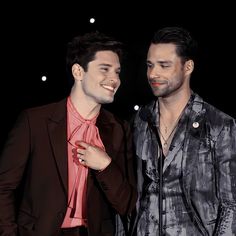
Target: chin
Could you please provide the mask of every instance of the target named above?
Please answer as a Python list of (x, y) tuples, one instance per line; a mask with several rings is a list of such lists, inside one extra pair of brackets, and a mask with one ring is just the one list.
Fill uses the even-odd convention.
[(165, 91), (158, 90), (156, 89), (152, 89), (153, 95), (157, 97), (163, 97), (167, 95), (169, 94)]
[(113, 102), (114, 100), (114, 98), (107, 98), (109, 99), (105, 99), (101, 100), (101, 104), (108, 104)]

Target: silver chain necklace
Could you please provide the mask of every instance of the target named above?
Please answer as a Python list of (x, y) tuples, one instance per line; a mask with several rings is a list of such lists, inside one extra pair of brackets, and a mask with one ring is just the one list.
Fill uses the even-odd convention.
[[(169, 145), (168, 144), (170, 143), (170, 139), (172, 138), (175, 131), (178, 126), (179, 121), (183, 113), (183, 111), (182, 111), (176, 120), (174, 124), (174, 126), (167, 138), (166, 139), (161, 131), (160, 126), (159, 127), (158, 131), (160, 135), (164, 142), (163, 143), (163, 148), (167, 149)], [(167, 124), (166, 126), (165, 124), (162, 119), (162, 122), (164, 126), (164, 131), (166, 135), (168, 130), (167, 128)], [(160, 117), (161, 118), (161, 114)], [(161, 119), (159, 120), (161, 121)]]

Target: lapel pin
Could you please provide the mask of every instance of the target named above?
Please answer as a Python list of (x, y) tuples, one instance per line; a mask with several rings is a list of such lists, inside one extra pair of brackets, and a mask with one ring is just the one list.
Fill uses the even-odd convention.
[(192, 126), (194, 127), (192, 128), (198, 128), (199, 127), (199, 123), (197, 122), (193, 122)]

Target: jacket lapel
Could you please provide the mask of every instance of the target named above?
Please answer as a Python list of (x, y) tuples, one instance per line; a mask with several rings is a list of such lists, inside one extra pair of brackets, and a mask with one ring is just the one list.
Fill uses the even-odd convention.
[(59, 174), (66, 195), (67, 197), (68, 185), (68, 165), (67, 142), (67, 138), (66, 113), (67, 109), (66, 108), (66, 99), (65, 99), (60, 102), (56, 104), (56, 107), (48, 121), (48, 127), (51, 144)]
[(204, 130), (205, 121), (205, 117), (206, 111), (204, 107), (202, 99), (197, 95), (196, 96), (193, 102), (192, 110), (189, 115), (189, 120), (188, 125), (186, 131), (186, 137), (184, 142), (183, 157), (183, 178), (184, 186), (186, 191), (189, 190), (189, 187), (191, 183), (191, 175), (194, 171), (198, 157), (199, 152), (198, 151), (200, 147), (201, 139), (204, 135), (205, 129)]
[(183, 189), (185, 196), (187, 206), (190, 210), (193, 215), (193, 217), (203, 235), (207, 235), (207, 231), (204, 225), (199, 216), (196, 212), (192, 203), (190, 194), (191, 188), (192, 177), (195, 169), (197, 166), (196, 160), (197, 161), (199, 157), (199, 151), (202, 139), (202, 137), (206, 137), (205, 131), (207, 132), (205, 127), (206, 123), (205, 118), (206, 114), (206, 110), (203, 101), (197, 94), (193, 103), (192, 111), (190, 114), (189, 120), (186, 132), (187, 133), (186, 138), (184, 144), (182, 165), (183, 177), (182, 179)]

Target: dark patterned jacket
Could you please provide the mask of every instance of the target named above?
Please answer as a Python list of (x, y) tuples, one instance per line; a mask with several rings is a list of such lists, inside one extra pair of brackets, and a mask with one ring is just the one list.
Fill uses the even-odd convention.
[[(184, 236), (188, 235), (199, 236), (217, 236), (222, 235), (229, 236), (236, 235), (236, 124), (235, 119), (218, 110), (211, 105), (203, 101), (201, 97), (193, 93), (180, 119), (170, 147), (169, 153), (164, 160), (163, 173), (163, 210), (162, 214), (163, 224), (163, 231), (166, 236)], [(157, 157), (158, 157), (159, 150), (156, 139), (148, 124), (140, 115), (141, 109), (137, 114), (134, 121), (134, 141), (136, 150), (138, 186), (139, 198), (137, 204), (137, 208), (136, 223), (134, 229), (134, 235), (142, 236), (147, 235), (151, 236), (158, 235), (158, 225), (159, 219), (158, 210), (159, 178)], [(146, 106), (152, 113), (153, 125), (158, 127), (159, 122), (158, 103), (154, 101)]]

